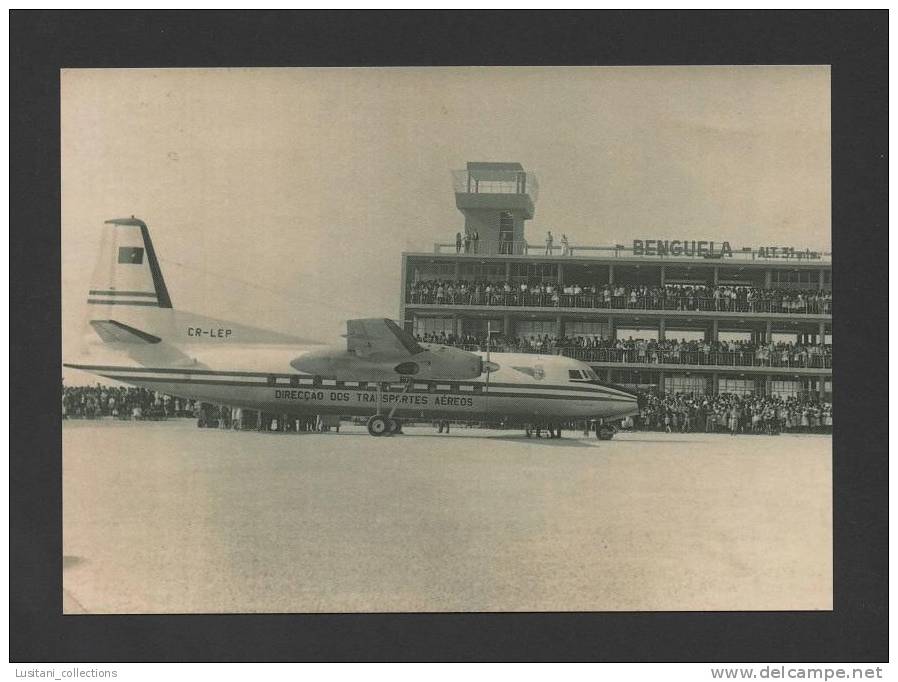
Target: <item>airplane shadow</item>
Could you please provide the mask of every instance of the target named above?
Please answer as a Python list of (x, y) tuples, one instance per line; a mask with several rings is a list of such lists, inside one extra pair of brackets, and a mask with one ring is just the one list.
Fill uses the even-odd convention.
[(519, 436), (506, 436), (486, 437), (492, 440), (516, 443), (526, 445), (556, 447), (567, 447), (588, 448), (592, 446), (583, 439), (578, 440), (565, 438), (558, 439), (540, 438), (527, 438), (523, 435)]
[[(432, 438), (449, 439), (469, 439), (510, 442), (520, 444), (556, 447), (591, 447), (584, 439), (568, 438), (557, 439), (541, 438), (527, 438), (522, 434), (518, 436), (503, 436), (484, 434), (473, 435), (462, 430), (448, 434), (432, 433), (403, 433), (390, 438), (411, 439), (428, 439)], [(344, 433), (336, 435), (350, 435), (370, 437), (367, 433)]]
[(635, 443), (664, 443), (669, 445), (684, 444), (707, 443), (712, 441), (701, 439), (691, 439), (687, 440), (677, 439), (651, 438), (620, 438), (618, 442)]

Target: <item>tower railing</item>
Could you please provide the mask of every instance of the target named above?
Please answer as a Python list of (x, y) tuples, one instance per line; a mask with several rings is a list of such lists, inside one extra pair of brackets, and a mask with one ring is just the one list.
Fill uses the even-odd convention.
[(529, 195), (532, 201), (536, 202), (538, 198), (539, 187), (536, 175), (525, 171), (496, 169), (492, 170), (477, 169), (479, 170), (452, 170), (453, 184), (455, 194), (506, 194)]

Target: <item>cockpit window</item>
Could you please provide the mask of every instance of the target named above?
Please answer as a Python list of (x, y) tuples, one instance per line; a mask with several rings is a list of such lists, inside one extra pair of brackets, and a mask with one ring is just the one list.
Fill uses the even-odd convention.
[(591, 368), (589, 368), (584, 371), (590, 380), (598, 380), (598, 376), (595, 371)]
[(568, 370), (569, 375), (569, 379), (574, 380), (580, 380), (584, 378), (580, 370)]

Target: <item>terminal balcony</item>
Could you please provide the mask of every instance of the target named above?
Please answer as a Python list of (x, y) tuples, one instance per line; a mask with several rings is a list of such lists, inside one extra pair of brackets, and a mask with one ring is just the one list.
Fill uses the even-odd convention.
[[(807, 370), (816, 370), (810, 374), (832, 374), (832, 357), (830, 353), (813, 353), (787, 358), (777, 353), (766, 355), (751, 351), (704, 351), (638, 350), (611, 348), (588, 348), (572, 346), (510, 346), (499, 343), (490, 345), (489, 350), (494, 353), (505, 352), (562, 355), (598, 366), (627, 365), (656, 370), (699, 369), (710, 371), (756, 370), (775, 375), (807, 374)], [(485, 343), (477, 344), (454, 344), (466, 350), (484, 352), (488, 349)]]
[(800, 302), (773, 299), (769, 300), (737, 301), (710, 298), (638, 297), (634, 300), (625, 296), (605, 298), (599, 294), (529, 293), (514, 292), (508, 293), (472, 293), (445, 295), (406, 291), (406, 306), (450, 307), (483, 306), (514, 309), (531, 308), (544, 308), (566, 312), (594, 310), (671, 313), (694, 313), (710, 315), (723, 314), (759, 314), (832, 316), (832, 300), (807, 300)]

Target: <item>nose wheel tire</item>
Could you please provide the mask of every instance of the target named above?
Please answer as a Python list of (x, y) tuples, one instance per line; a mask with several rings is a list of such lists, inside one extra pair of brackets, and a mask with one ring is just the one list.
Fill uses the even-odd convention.
[(596, 428), (596, 435), (599, 440), (611, 440), (616, 433), (616, 429), (610, 426), (601, 425)]
[(390, 432), (390, 424), (387, 418), (382, 415), (374, 415), (368, 419), (367, 428), (370, 435), (375, 436), (381, 436)]

